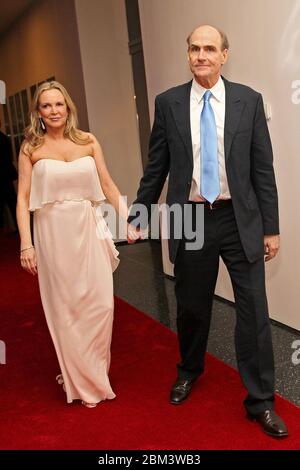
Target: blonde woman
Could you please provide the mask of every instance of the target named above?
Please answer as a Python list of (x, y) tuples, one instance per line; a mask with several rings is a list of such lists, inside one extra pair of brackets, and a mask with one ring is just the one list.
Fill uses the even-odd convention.
[[(77, 129), (77, 115), (75, 105), (64, 87), (55, 80), (39, 86), (33, 100), (30, 118), (30, 124), (26, 130), (19, 157), (19, 180), (17, 210), (17, 218), (21, 241), (21, 266), (32, 275), (38, 274), (41, 298), (47, 322), (57, 355), (61, 371), (57, 379), (64, 387), (68, 403), (78, 399), (87, 407), (93, 407), (105, 399), (113, 399), (115, 395), (111, 387), (108, 376), (113, 318), (113, 284), (112, 273), (119, 263), (118, 254), (102, 216), (96, 215), (95, 208), (107, 199), (126, 221), (127, 208), (108, 172), (99, 143), (93, 135)], [(34, 245), (31, 237), (29, 211), (34, 211)]]

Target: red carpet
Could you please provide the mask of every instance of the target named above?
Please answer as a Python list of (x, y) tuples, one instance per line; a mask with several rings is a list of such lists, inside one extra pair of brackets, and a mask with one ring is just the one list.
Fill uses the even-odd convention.
[(210, 449), (300, 449), (300, 409), (277, 396), (277, 409), (289, 425), (290, 437), (280, 442), (264, 435), (256, 424), (246, 421), (242, 403), (244, 392), (236, 371), (209, 355), (207, 359), (207, 371), (195, 387), (189, 400), (183, 405), (177, 407), (168, 404), (168, 393), (176, 373), (177, 347), (176, 336), (167, 329), (121, 300), (116, 298), (115, 320), (112, 353), (111, 382), (117, 397), (114, 401), (101, 403), (96, 409), (86, 409), (78, 403), (67, 406), (62, 388), (56, 384), (55, 377), (59, 371), (54, 350), (48, 333), (38, 293), (37, 279), (23, 272), (19, 266), (16, 241), (7, 237), (1, 240), (1, 258), (0, 275), (1, 301), (0, 340), (5, 341), (7, 350), (7, 363), (0, 366), (1, 382), (0, 449)]

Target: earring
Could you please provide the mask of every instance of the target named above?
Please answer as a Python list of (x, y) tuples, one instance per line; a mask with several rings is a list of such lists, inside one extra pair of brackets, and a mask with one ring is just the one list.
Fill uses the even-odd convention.
[(46, 127), (41, 117), (39, 117), (39, 119), (40, 125), (43, 131), (45, 132), (46, 131)]

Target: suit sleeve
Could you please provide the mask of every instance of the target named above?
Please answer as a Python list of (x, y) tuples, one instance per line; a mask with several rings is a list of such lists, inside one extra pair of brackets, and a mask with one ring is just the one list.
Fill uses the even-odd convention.
[(265, 235), (274, 235), (279, 234), (278, 199), (273, 163), (273, 155), (270, 137), (264, 111), (262, 96), (259, 93), (256, 108), (251, 150), (251, 175), (252, 181), (262, 216)]
[[(147, 209), (148, 216), (147, 221), (148, 224), (151, 214), (151, 204), (156, 204), (159, 198), (169, 171), (170, 163), (170, 158), (168, 144), (166, 134), (165, 120), (158, 97), (155, 99), (155, 113), (153, 126), (150, 138), (149, 147), (148, 162), (139, 186), (136, 199), (133, 203), (128, 220), (129, 223), (136, 225), (134, 221), (137, 204), (143, 204)], [(145, 228), (146, 224), (143, 224), (142, 228)]]

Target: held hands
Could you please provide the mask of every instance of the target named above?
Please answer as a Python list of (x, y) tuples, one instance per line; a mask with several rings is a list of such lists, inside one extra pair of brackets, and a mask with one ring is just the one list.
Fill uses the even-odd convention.
[(134, 226), (135, 225), (127, 224), (127, 240), (129, 244), (133, 244), (139, 239), (143, 239), (143, 235), (140, 229)]
[(278, 252), (280, 243), (280, 236), (278, 235), (266, 235), (264, 238), (264, 247), (266, 258), (265, 256), (265, 261), (269, 261), (270, 260), (276, 256)]
[(34, 247), (31, 247), (27, 249), (23, 249), (20, 254), (20, 260), (22, 268), (33, 275), (37, 274), (37, 269), (36, 256)]

